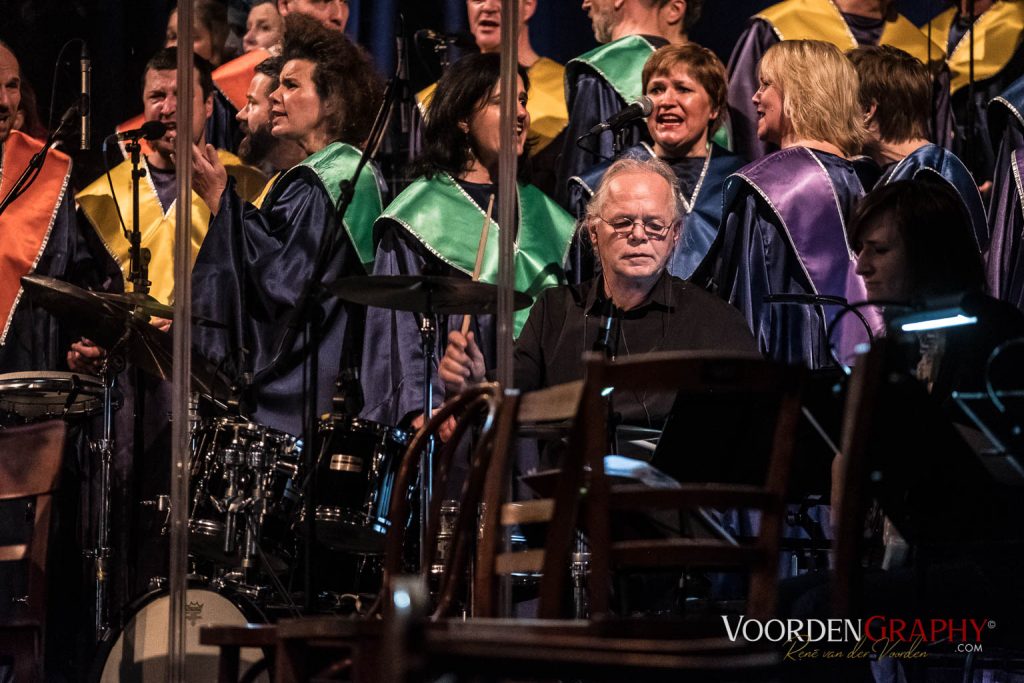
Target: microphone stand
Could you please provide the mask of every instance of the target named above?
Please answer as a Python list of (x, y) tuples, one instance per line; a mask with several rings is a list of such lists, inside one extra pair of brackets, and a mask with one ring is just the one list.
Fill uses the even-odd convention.
[[(303, 461), (309, 475), (304, 504), (304, 520), (305, 546), (303, 550), (304, 562), (305, 608), (311, 611), (315, 594), (312, 569), (315, 540), (315, 498), (318, 476), (316, 469), (316, 440), (318, 432), (318, 368), (320, 347), (322, 339), (320, 309), (321, 289), (317, 284), (313, 284), (304, 306), (299, 308), (306, 321), (305, 332), (310, 351), (308, 363), (309, 381), (307, 388), (306, 418)], [(405, 86), (401, 61), (398, 60), (395, 73), (388, 83), (380, 106), (358, 163), (351, 177), (340, 182), (340, 195), (336, 207), (336, 213), (342, 230), (346, 212), (354, 199), (357, 182), (363, 170), (375, 153), (386, 130), (399, 95)], [(318, 254), (313, 283), (317, 282), (333, 250), (335, 234), (326, 235)], [(295, 337), (287, 334), (271, 367), (287, 353)], [(338, 368), (341, 373), (346, 368)], [(290, 329), (298, 329), (293, 325)]]
[(42, 148), (33, 155), (25, 169), (16, 181), (9, 192), (0, 203), (0, 216), (20, 196), (34, 183), (42, 169), (49, 151), (73, 116), (78, 111), (80, 104), (75, 102), (65, 113), (56, 129), (49, 134)]

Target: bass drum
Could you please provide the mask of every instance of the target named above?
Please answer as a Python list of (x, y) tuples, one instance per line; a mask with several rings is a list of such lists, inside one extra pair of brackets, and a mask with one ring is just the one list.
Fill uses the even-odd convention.
[[(145, 595), (128, 607), (124, 629), (109, 633), (100, 647), (100, 655), (92, 680), (101, 683), (165, 683), (168, 675), (168, 630), (170, 598), (167, 590), (159, 590)], [(195, 587), (187, 590), (185, 618), (186, 640), (186, 679), (190, 683), (215, 683), (217, 679), (219, 648), (199, 644), (199, 627), (210, 625), (244, 625), (248, 623), (266, 621), (262, 614), (247, 601), (206, 588)], [(240, 671), (244, 672), (262, 658), (262, 653), (252, 648), (243, 648), (240, 653)], [(270, 682), (265, 671), (254, 680), (264, 683)]]

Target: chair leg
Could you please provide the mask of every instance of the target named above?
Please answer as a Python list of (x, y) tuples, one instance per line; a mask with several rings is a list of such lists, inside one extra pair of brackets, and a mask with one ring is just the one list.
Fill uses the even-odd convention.
[(305, 657), (307, 653), (306, 643), (295, 640), (281, 640), (277, 646), (276, 670), (277, 674), (275, 678), (278, 683), (299, 683), (305, 680), (307, 675)]
[(13, 654), (13, 666), (14, 682), (19, 683), (34, 683), (43, 681), (42, 662), (41, 634), (33, 629), (18, 629), (4, 634), (8, 641), (5, 645), (7, 650)]
[(222, 645), (220, 649), (220, 654), (218, 666), (218, 679), (219, 683), (237, 683), (239, 674), (240, 647), (233, 645)]

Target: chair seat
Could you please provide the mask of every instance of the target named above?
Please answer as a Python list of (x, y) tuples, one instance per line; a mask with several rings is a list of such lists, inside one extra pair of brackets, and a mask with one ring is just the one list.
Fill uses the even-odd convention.
[(201, 644), (214, 646), (241, 647), (258, 647), (263, 648), (275, 646), (277, 635), (277, 629), (276, 625), (260, 624), (247, 624), (243, 626), (235, 625), (213, 625), (200, 627), (199, 639)]
[[(702, 680), (713, 680), (720, 675), (730, 680), (762, 676), (776, 668), (780, 661), (780, 653), (742, 641), (732, 641), (726, 638), (656, 638), (629, 635), (630, 625), (626, 619), (620, 623), (543, 620), (475, 619), (467, 622), (450, 621), (428, 624), (423, 634), (423, 649), (437, 671), (481, 672), (498, 669), (508, 676), (569, 676), (573, 678), (629, 680), (637, 677), (678, 679), (680, 672), (702, 675)], [(637, 632), (650, 631), (657, 621), (637, 626)]]

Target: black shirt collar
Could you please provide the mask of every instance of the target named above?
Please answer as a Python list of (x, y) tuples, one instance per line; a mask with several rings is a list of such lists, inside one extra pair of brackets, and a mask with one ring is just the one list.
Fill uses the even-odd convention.
[[(672, 311), (671, 290), (671, 277), (666, 269), (664, 269), (645, 300), (641, 305), (623, 313), (623, 317), (629, 318), (644, 316), (648, 310)], [(599, 276), (593, 280), (585, 301), (585, 311), (591, 315), (604, 315), (608, 308), (609, 298), (605, 292), (603, 276)]]

